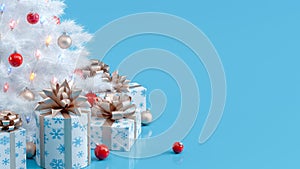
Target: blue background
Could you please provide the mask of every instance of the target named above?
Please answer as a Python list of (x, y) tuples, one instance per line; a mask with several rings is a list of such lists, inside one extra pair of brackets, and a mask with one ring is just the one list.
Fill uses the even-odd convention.
[[(135, 51), (147, 48), (160, 48), (168, 50), (176, 54), (186, 62), (194, 73), (200, 87), (201, 99), (200, 112), (193, 128), (183, 141), (185, 148), (183, 154), (175, 155), (170, 151), (155, 157), (140, 160), (123, 158), (113, 155), (103, 161), (94, 160), (90, 168), (110, 169), (127, 168), (145, 169), (160, 168), (198, 168), (220, 169), (225, 168), (235, 169), (258, 168), (268, 169), (281, 168), (299, 168), (300, 142), (299, 132), (300, 124), (299, 106), (300, 98), (299, 81), (300, 83), (299, 69), (300, 57), (299, 53), (300, 31), (300, 1), (296, 0), (277, 1), (267, 0), (253, 0), (249, 1), (233, 0), (220, 1), (214, 0), (207, 1), (199, 0), (186, 1), (178, 0), (128, 0), (118, 1), (114, 0), (106, 1), (76, 1), (66, 0), (67, 8), (63, 19), (74, 19), (91, 33), (95, 32), (104, 25), (120, 17), (141, 12), (161, 12), (176, 15), (191, 22), (204, 32), (215, 46), (223, 63), (227, 80), (227, 97), (226, 106), (222, 120), (214, 135), (204, 144), (198, 144), (198, 138), (210, 105), (210, 82), (206, 71), (202, 64), (190, 50), (175, 40), (164, 37), (152, 35), (139, 36), (128, 39), (117, 45), (106, 57), (104, 61), (114, 69), (124, 58)], [(158, 88), (164, 91), (168, 99), (167, 107), (163, 115), (149, 126), (143, 128), (143, 137), (155, 136), (169, 128), (174, 121), (179, 110), (180, 94), (177, 84), (170, 76), (159, 71), (153, 71), (149, 70), (141, 73), (133, 80), (145, 85), (150, 91)], [(29, 168), (35, 168), (34, 161), (29, 161)], [(163, 81), (154, 81), (158, 77), (163, 77)]]

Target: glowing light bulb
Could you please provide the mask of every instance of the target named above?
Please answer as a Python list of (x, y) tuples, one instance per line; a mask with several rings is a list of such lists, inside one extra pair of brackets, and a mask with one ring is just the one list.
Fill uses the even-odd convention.
[(17, 21), (13, 19), (12, 19), (9, 24), (10, 29), (12, 30), (16, 27), (17, 23)]
[(7, 82), (4, 84), (3, 91), (6, 92), (7, 92), (9, 88), (9, 84)]
[(7, 69), (8, 76), (10, 73), (11, 75), (12, 70), (11, 66), (10, 65)]
[(3, 14), (5, 9), (5, 4), (3, 2), (0, 6), (0, 13)]
[(35, 79), (36, 75), (34, 72), (31, 72), (30, 77), (30, 81), (33, 81)]
[(46, 39), (45, 43), (47, 47), (49, 46), (52, 40), (52, 37), (49, 35)]
[(46, 20), (45, 17), (41, 16), (40, 19), (40, 24), (44, 25), (42, 24), (44, 24)]
[(35, 56), (37, 60), (39, 60), (41, 56), (41, 54), (40, 50), (36, 50), (35, 52)]

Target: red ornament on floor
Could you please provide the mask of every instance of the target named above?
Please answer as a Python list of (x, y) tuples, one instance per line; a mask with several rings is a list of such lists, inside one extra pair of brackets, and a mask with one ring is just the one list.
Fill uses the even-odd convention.
[(182, 152), (184, 148), (184, 145), (180, 142), (175, 142), (173, 145), (173, 149), (174, 153), (176, 153), (177, 154)]
[(39, 15), (40, 14), (31, 12), (27, 15), (27, 19), (28, 23), (33, 24), (34, 24), (38, 23), (39, 19)]
[(96, 101), (98, 101), (97, 95), (93, 93), (89, 92), (91, 93), (86, 94), (87, 100), (91, 105), (92, 107)]
[(108, 157), (110, 152), (109, 151), (108, 147), (106, 145), (102, 144), (98, 145), (97, 145), (94, 151), (95, 155), (99, 160), (103, 160), (107, 158)]
[(9, 56), (8, 60), (11, 66), (15, 67), (19, 67), (23, 62), (23, 58), (22, 55), (16, 52), (15, 52)]

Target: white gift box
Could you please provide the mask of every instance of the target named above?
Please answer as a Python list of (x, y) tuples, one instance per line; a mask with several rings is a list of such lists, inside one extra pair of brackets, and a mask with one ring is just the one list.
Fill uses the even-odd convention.
[(20, 128), (10, 132), (2, 131), (0, 131), (0, 168), (3, 169), (26, 169), (26, 130), (22, 128)]
[[(135, 131), (135, 139), (136, 139), (140, 136), (142, 128), (141, 125), (141, 113), (147, 109), (146, 102), (146, 93), (147, 89), (139, 84), (137, 83), (129, 83), (129, 91), (124, 93), (131, 97), (131, 103), (136, 105)], [(105, 92), (100, 92), (102, 93), (97, 93), (97, 96), (103, 98), (107, 95), (112, 94), (117, 94), (119, 93)]]
[(36, 161), (38, 165), (44, 168), (82, 168), (88, 166), (90, 163), (91, 158), (90, 151), (90, 142), (89, 137), (90, 125), (90, 113), (82, 113), (81, 116), (75, 115), (71, 113), (66, 115), (66, 114), (63, 115), (59, 114), (54, 117), (52, 117), (51, 113), (40, 114), (40, 112), (36, 112), (37, 118), (37, 130), (36, 134), (37, 138), (36, 149)]
[(96, 144), (105, 144), (110, 150), (125, 151), (130, 151), (131, 148), (134, 143), (135, 140), (134, 135), (135, 128), (134, 124), (134, 120), (130, 119), (123, 119), (112, 121), (114, 120), (106, 119), (102, 118), (92, 117), (91, 124), (91, 147), (94, 148), (96, 147)]

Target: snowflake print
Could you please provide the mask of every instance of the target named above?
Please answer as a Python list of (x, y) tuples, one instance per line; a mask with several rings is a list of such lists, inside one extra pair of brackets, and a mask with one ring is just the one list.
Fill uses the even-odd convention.
[(8, 161), (10, 160), (6, 158), (2, 160), (2, 164), (4, 165), (8, 165), (10, 162)]
[(61, 140), (61, 137), (65, 134), (62, 133), (62, 129), (59, 129), (55, 130), (57, 129), (52, 129), (52, 132), (51, 130), (50, 134), (52, 137), (52, 139), (56, 139)]
[(44, 127), (50, 128), (51, 124), (50, 120), (49, 119), (45, 119), (44, 122)]
[(23, 142), (19, 141), (16, 143), (16, 146), (17, 148), (21, 148), (23, 146)]
[[(40, 156), (40, 150), (38, 148), (36, 151), (36, 156)], [(26, 153), (26, 148), (25, 151)]]
[(143, 108), (144, 106), (143, 102), (142, 104), (141, 102), (139, 105), (140, 108)]
[(53, 118), (55, 124), (62, 124), (63, 120), (64, 119), (58, 118)]
[(60, 144), (58, 148), (57, 149), (60, 154), (63, 154), (65, 152), (65, 148), (64, 145)]
[(10, 139), (8, 138), (10, 137), (5, 136), (4, 137), (0, 139), (0, 145), (7, 145), (8, 144)]
[(6, 148), (4, 151), (5, 154), (10, 154), (10, 148)]
[(73, 128), (78, 128), (80, 126), (79, 122), (73, 122), (72, 125)]
[(77, 154), (78, 159), (79, 158), (82, 158), (84, 153), (82, 152), (84, 151), (79, 151)]
[(63, 169), (64, 168), (64, 164), (62, 160), (63, 159), (53, 159), (50, 164), (50, 166), (54, 169)]
[(73, 141), (73, 145), (76, 147), (80, 147), (82, 145), (83, 139), (80, 137), (76, 137)]
[(114, 143), (113, 146), (115, 149), (118, 148), (118, 144)]
[(46, 157), (50, 154), (48, 153), (50, 152), (46, 151), (44, 153)]
[(80, 163), (77, 163), (73, 165), (72, 168), (73, 169), (81, 169), (81, 167)]
[(132, 97), (133, 96), (137, 94), (137, 91), (136, 90), (132, 90), (131, 93)]
[(126, 132), (124, 132), (118, 131), (117, 136), (118, 134), (121, 138), (121, 139), (125, 140), (128, 136)]
[(146, 95), (146, 90), (145, 89), (141, 91), (141, 96), (145, 97)]
[(26, 163), (26, 159), (22, 159), (21, 163), (24, 164)]
[(25, 130), (21, 130), (20, 133), (21, 136), (25, 136), (26, 132)]
[(20, 156), (19, 155), (17, 152), (15, 155), (16, 158)]
[(48, 136), (47, 136), (45, 132), (44, 137), (44, 144), (46, 144), (49, 140)]
[(80, 130), (83, 131), (86, 129), (84, 125), (80, 125)]

